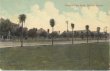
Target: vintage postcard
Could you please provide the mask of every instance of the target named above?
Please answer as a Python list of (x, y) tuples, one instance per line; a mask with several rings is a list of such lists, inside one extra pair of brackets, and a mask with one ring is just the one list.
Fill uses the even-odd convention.
[(110, 54), (109, 56), (110, 48), (110, 13), (110, 0), (0, 0), (0, 71), (9, 70), (62, 70), (109, 70), (110, 68), (110, 58), (109, 60)]

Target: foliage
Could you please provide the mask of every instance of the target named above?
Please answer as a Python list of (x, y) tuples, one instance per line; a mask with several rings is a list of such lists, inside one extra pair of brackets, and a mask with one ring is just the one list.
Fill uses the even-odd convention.
[(54, 27), (55, 23), (55, 20), (54, 19), (50, 19), (50, 23), (51, 27)]
[(37, 35), (37, 28), (31, 28), (33, 29), (29, 29), (28, 33), (28, 37), (35, 38)]
[(26, 18), (26, 15), (24, 14), (23, 14), (19, 15), (18, 19), (19, 17), (19, 22), (22, 23), (24, 23)]

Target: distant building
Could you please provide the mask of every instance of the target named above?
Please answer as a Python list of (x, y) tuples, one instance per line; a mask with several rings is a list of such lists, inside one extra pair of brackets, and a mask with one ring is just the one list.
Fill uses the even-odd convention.
[[(87, 36), (87, 33), (86, 32), (88, 31), (84, 30), (74, 30), (73, 34), (75, 38), (76, 37), (83, 37), (83, 38)], [(90, 31), (89, 29), (88, 35), (89, 37), (94, 38), (95, 37), (96, 38), (98, 36), (97, 31)], [(67, 31), (69, 32), (65, 31), (62, 33), (62, 36), (67, 37), (72, 37), (72, 31)], [(102, 37), (106, 36), (105, 35), (105, 33), (104, 32), (100, 32), (99, 36)]]

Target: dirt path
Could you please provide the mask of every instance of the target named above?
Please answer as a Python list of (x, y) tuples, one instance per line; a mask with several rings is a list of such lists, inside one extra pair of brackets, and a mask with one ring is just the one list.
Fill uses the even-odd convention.
[[(12, 47), (16, 47), (20, 46), (20, 42), (0, 42), (0, 48)], [(24, 42), (24, 46), (33, 46), (46, 45), (51, 45), (51, 42), (47, 41), (49, 42)], [(71, 44), (73, 42), (69, 41), (64, 41), (60, 42), (62, 41), (58, 41), (56, 42), (55, 40), (54, 45), (68, 44)], [(78, 44), (87, 43), (86, 41), (74, 41), (74, 44)], [(97, 40), (90, 40), (89, 43), (93, 43), (98, 41)], [(101, 40), (98, 42), (106, 42), (104, 41), (106, 40)], [(109, 42), (109, 41), (105, 41), (107, 42)]]

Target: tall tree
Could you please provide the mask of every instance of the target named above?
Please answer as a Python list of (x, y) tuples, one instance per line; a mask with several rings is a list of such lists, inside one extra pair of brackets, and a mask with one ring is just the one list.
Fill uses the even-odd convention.
[[(53, 34), (55, 24), (55, 20), (54, 19), (50, 19), (50, 25), (52, 28), (52, 32)], [(52, 47), (53, 45), (53, 40), (54, 42), (53, 36), (52, 34)]]
[(99, 42), (100, 31), (100, 27), (97, 27), (97, 42)]
[(20, 39), (21, 43), (21, 47), (23, 47), (23, 24), (24, 24), (26, 19), (26, 15), (24, 14), (23, 14), (19, 15), (18, 19), (19, 17), (19, 22), (21, 25), (21, 38)]
[(74, 25), (75, 24), (71, 23), (72, 33), (72, 45), (73, 43), (73, 33)]
[(89, 32), (89, 25), (87, 25), (85, 26), (86, 30), (87, 42), (88, 44), (88, 38), (89, 34), (88, 36)]
[(8, 19), (4, 20), (6, 19), (2, 19), (0, 22), (0, 35), (3, 36), (4, 40), (5, 39), (9, 36), (9, 32), (11, 36), (12, 26), (13, 25), (12, 22)]
[(37, 28), (31, 28), (33, 29), (29, 29), (28, 33), (28, 37), (31, 37), (32, 39), (36, 37), (37, 37)]

